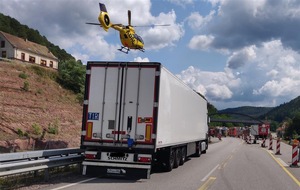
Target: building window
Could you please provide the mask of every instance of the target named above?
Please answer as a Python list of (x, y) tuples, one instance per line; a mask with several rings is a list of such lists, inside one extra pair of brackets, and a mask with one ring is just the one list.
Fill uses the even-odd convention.
[(53, 61), (50, 61), (50, 67), (53, 68)]
[(47, 66), (47, 61), (42, 59), (41, 60), (41, 65), (43, 66)]
[(5, 46), (5, 41), (1, 41), (1, 48), (4, 48)]
[(1, 57), (4, 58), (6, 58), (7, 54), (6, 55), (6, 51), (2, 51)]
[(29, 56), (29, 62), (34, 63), (35, 63), (35, 57), (31, 56)]
[(23, 60), (24, 62), (25, 58), (25, 53), (21, 53), (21, 60)]

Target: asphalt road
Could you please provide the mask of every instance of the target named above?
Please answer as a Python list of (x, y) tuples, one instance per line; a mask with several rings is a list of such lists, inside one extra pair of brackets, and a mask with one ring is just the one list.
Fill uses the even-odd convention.
[(207, 154), (203, 154), (200, 158), (191, 158), (182, 166), (168, 173), (162, 172), (157, 172), (152, 174), (150, 179), (131, 180), (102, 178), (98, 177), (94, 178), (82, 176), (71, 181), (47, 186), (42, 188), (48, 190), (92, 190), (96, 189), (107, 190), (161, 190), (203, 190), (207, 189), (212, 190), (286, 190), (300, 190), (300, 168), (290, 168), (291, 156), (291, 147), (287, 145), (281, 145), (281, 155), (274, 155), (273, 151), (269, 151), (268, 148), (263, 148), (258, 144), (248, 144), (240, 139), (227, 137), (222, 139), (222, 141), (215, 139), (213, 144), (210, 144)]

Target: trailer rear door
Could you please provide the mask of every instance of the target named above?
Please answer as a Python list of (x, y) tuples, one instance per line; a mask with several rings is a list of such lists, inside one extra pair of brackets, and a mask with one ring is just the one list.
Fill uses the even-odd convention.
[(156, 96), (158, 87), (154, 84), (158, 84), (159, 77), (156, 76), (161, 65), (157, 64), (148, 64), (146, 65), (134, 63), (109, 63), (89, 62), (87, 68), (87, 86), (85, 98), (84, 117), (83, 129), (84, 141), (93, 141), (105, 143), (111, 143), (117, 146), (121, 145), (130, 146), (135, 142), (135, 144), (152, 144), (155, 120), (157, 95)]

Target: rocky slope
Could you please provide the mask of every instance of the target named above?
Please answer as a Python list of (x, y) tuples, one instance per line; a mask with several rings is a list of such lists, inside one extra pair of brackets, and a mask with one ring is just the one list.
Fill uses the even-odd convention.
[(76, 95), (69, 91), (62, 88), (54, 81), (57, 75), (57, 71), (26, 63), (14, 61), (8, 62), (0, 61), (0, 153), (7, 152), (11, 152), (27, 150), (72, 147), (79, 147), (80, 139), (80, 134), (82, 114), (82, 107), (76, 98)]

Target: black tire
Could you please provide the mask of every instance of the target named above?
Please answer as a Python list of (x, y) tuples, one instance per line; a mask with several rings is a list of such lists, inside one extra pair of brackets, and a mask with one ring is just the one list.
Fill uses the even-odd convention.
[(206, 141), (206, 149), (202, 151), (202, 154), (206, 154), (206, 150), (208, 149), (208, 145)]
[(174, 169), (175, 155), (176, 157), (175, 153), (176, 154), (174, 149), (171, 149), (169, 153), (166, 155), (168, 155), (167, 158), (165, 165), (165, 171), (168, 172), (172, 171), (173, 167)]
[(181, 158), (179, 164), (179, 165), (183, 165), (186, 160), (186, 147), (182, 147), (181, 150)]
[(174, 167), (172, 168), (178, 168), (180, 162), (181, 156), (181, 149), (180, 148), (176, 148), (175, 153)]
[(196, 151), (194, 155), (194, 157), (200, 157), (201, 155), (201, 144), (199, 141), (196, 147)]

